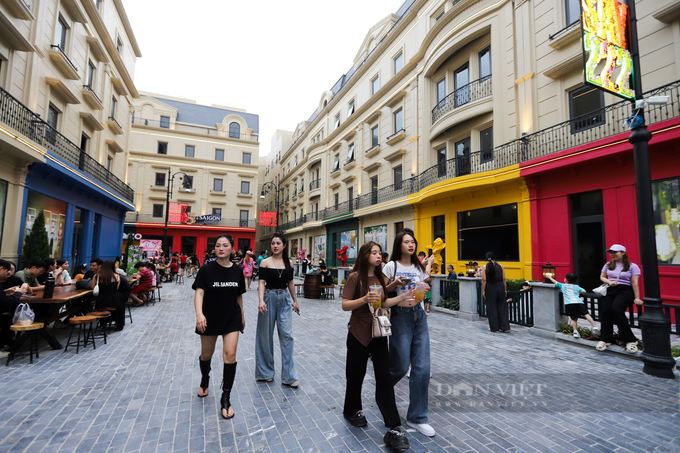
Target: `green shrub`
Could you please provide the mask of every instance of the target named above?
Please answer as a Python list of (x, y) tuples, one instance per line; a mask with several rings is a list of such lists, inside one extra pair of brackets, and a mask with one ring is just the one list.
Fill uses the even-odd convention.
[(343, 286), (346, 282), (346, 279), (343, 279), (342, 282)]
[(506, 279), (506, 286), (508, 291), (520, 291), (522, 288), (522, 284), (527, 280), (521, 279)]
[(334, 285), (337, 285), (338, 283), (338, 278), (336, 277), (333, 278)]
[(51, 257), (51, 251), (45, 225), (45, 220), (44, 213), (42, 210), (36, 217), (30, 234), (26, 236), (23, 248), (22, 265), (25, 268), (31, 265), (32, 262), (38, 260), (43, 260)]
[(438, 307), (456, 311), (460, 310), (460, 304), (459, 299), (450, 298), (442, 297), (439, 302)]
[(671, 347), (671, 353), (674, 358), (680, 357), (680, 346), (675, 346)]

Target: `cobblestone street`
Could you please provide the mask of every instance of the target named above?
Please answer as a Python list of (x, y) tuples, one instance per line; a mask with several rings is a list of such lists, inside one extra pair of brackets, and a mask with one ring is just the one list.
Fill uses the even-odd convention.
[[(123, 332), (111, 334), (107, 346), (98, 341), (97, 349), (54, 351), (41, 342), (40, 358), (29, 364), (28, 357), (18, 358), (0, 371), (0, 452), (178, 452), (265, 451), (280, 452), (381, 451), (385, 429), (376, 405), (373, 372), (370, 363), (363, 391), (364, 411), (369, 423), (366, 428), (353, 428), (343, 417), (346, 324), (350, 314), (341, 310), (339, 301), (301, 300), (301, 316), (294, 316), (295, 358), (302, 385), (294, 390), (280, 384), (280, 357), (277, 343), (275, 382), (267, 383), (254, 381), (254, 353), (257, 295), (254, 288), (244, 296), (247, 324), (238, 349), (238, 365), (232, 401), (237, 416), (232, 420), (223, 420), (219, 414), (219, 383), (221, 379), (221, 341), (213, 357), (210, 394), (205, 400), (196, 397), (200, 376), (198, 364), (199, 338), (194, 333), (193, 293), (190, 278), (185, 285), (164, 284), (161, 303), (132, 310), (134, 324), (127, 324)], [(407, 429), (412, 451), (506, 451), (510, 452), (649, 451), (678, 451), (677, 439), (679, 382), (644, 376), (641, 362), (530, 335), (526, 329), (514, 326), (511, 335), (490, 333), (485, 322), (470, 322), (434, 312), (429, 315), (432, 350), (432, 380), (430, 390), (430, 423), (438, 433), (433, 439)], [(524, 399), (511, 394), (502, 398), (503, 402), (529, 401), (531, 406), (467, 408), (456, 405), (467, 396), (454, 387), (470, 375), (472, 383), (485, 381), (521, 384), (520, 375), (556, 388), (546, 396)], [(408, 404), (408, 379), (404, 378), (394, 389), (403, 422)], [(68, 329), (55, 331), (61, 342)]]

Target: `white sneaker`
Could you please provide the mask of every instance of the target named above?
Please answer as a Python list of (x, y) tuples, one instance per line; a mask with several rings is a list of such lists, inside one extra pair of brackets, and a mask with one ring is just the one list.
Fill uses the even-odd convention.
[(573, 335), (574, 338), (580, 338), (580, 335), (578, 331), (576, 330), (574, 330)]
[(9, 352), (4, 351), (0, 351), (0, 359), (4, 359), (8, 357), (9, 356)]
[(600, 328), (596, 327), (598, 326), (593, 326), (592, 329), (592, 335), (595, 336), (600, 336)]
[(425, 423), (421, 424), (414, 423), (409, 421), (407, 421), (407, 425), (415, 429), (421, 433), (422, 434), (429, 437), (434, 437), (436, 433), (435, 432), (435, 431), (430, 425)]

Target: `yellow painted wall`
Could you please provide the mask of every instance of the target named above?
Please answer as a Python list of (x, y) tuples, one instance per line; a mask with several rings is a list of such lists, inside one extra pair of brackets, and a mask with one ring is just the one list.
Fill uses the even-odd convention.
[[(457, 273), (464, 272), (467, 261), (458, 261), (458, 227), (457, 216), (459, 212), (513, 203), (517, 202), (520, 262), (500, 262), (506, 270), (506, 279), (531, 279), (531, 265), (532, 261), (530, 205), (527, 186), (523, 178), (519, 177), (519, 170), (515, 168), (493, 173), (478, 174), (443, 182), (435, 187), (429, 187), (409, 198), (409, 203), (413, 204), (414, 212), (416, 238), (418, 242), (418, 251), (427, 251), (427, 246), (433, 242), (433, 217), (445, 215), (446, 255), (444, 266), (452, 264)], [(480, 261), (480, 265), (486, 264)]]

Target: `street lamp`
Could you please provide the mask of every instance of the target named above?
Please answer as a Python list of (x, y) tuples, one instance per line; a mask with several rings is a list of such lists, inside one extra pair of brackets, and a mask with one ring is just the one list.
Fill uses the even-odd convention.
[(275, 196), (276, 218), (276, 227), (277, 231), (280, 227), (279, 216), (279, 201), (280, 191), (277, 185), (270, 181), (263, 184), (260, 195), (260, 199), (264, 199), (266, 194), (272, 191), (275, 191)]
[(167, 242), (168, 227), (169, 207), (171, 193), (173, 189), (174, 179), (177, 175), (183, 175), (180, 179), (183, 183), (183, 187), (186, 191), (190, 191), (190, 187), (188, 187), (188, 178), (191, 178), (185, 173), (180, 171), (175, 173), (171, 175), (171, 171), (172, 170), (168, 169), (168, 173), (167, 190), (166, 197), (165, 220), (164, 233), (163, 246), (165, 253), (166, 258), (169, 258), (169, 248)]
[[(628, 140), (633, 145), (637, 203), (640, 251), (640, 262), (642, 266), (645, 295), (643, 299), (644, 311), (639, 320), (642, 333), (644, 349), (641, 355), (644, 373), (658, 377), (674, 379), (673, 369), (676, 363), (671, 354), (670, 332), (671, 328), (670, 318), (664, 315), (660, 293), (660, 289), (657, 254), (655, 239), (654, 218), (651, 184), (651, 175), (648, 151), (648, 143), (652, 136), (644, 121), (644, 109), (639, 109), (640, 124), (633, 128)], [(635, 0), (627, 1), (630, 20), (630, 39), (636, 100), (643, 100), (641, 77)]]

